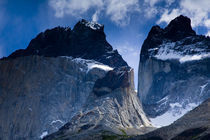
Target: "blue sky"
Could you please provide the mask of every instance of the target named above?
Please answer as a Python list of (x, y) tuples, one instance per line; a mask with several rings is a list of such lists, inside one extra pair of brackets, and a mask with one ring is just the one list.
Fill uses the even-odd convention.
[(210, 35), (210, 0), (0, 0), (0, 57), (7, 56), (15, 50), (22, 48), (26, 48), (31, 39), (32, 39), (39, 33), (49, 28), (52, 28), (56, 26), (68, 26), (73, 27), (77, 21), (83, 18), (89, 20), (93, 20), (105, 25), (105, 33), (110, 44), (122, 54), (124, 58), (135, 70), (135, 75), (137, 75), (140, 48), (149, 31), (152, 26), (157, 24), (164, 28), (170, 20), (181, 14), (188, 16), (192, 19), (192, 25), (195, 31), (199, 34)]

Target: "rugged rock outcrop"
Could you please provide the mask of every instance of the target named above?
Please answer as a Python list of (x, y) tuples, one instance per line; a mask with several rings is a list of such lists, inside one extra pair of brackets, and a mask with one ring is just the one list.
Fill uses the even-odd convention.
[(161, 128), (142, 136), (138, 136), (133, 138), (130, 138), (130, 140), (208, 140), (210, 137), (210, 99), (207, 99), (207, 100), (197, 107), (176, 121), (172, 124), (166, 127)]
[(136, 92), (134, 91), (133, 76), (133, 70), (127, 67), (121, 67), (108, 72), (105, 77), (96, 81), (94, 86), (93, 91), (87, 101), (82, 110), (76, 115), (65, 125), (57, 132), (45, 138), (45, 140), (61, 139), (78, 140), (102, 139), (106, 136), (116, 136), (113, 134), (117, 134), (123, 136), (138, 134), (143, 134), (147, 132), (152, 130), (150, 123), (147, 119), (138, 100)]
[(106, 40), (102, 25), (82, 20), (75, 25), (74, 29), (58, 27), (41, 33), (34, 39), (30, 43), (28, 47), (24, 50), (19, 50), (13, 53), (8, 57), (0, 60), (0, 135), (0, 139), (8, 140), (15, 139), (26, 139), (35, 140), (40, 139), (47, 135), (57, 131), (60, 127), (64, 125), (61, 130), (67, 134), (78, 133), (85, 134), (93, 130), (105, 130), (111, 133), (124, 133), (133, 134), (142, 133), (147, 131), (147, 127), (151, 127), (149, 120), (147, 119), (137, 98), (137, 95), (134, 90), (133, 79), (133, 71), (122, 58), (117, 51), (113, 49)]
[[(181, 15), (170, 22), (168, 26), (163, 29), (158, 26), (154, 26), (149, 33), (147, 38), (144, 42), (141, 52), (140, 56), (139, 71), (138, 95), (142, 102), (145, 111), (148, 116), (152, 118), (151, 120), (158, 125), (166, 125), (174, 121), (179, 117), (185, 113), (198, 105), (206, 99), (210, 97), (210, 38), (205, 36), (197, 35), (192, 29), (190, 23), (191, 23), (190, 19)], [(165, 117), (172, 118), (172, 120), (168, 119), (166, 121)], [(162, 120), (162, 124), (160, 123)]]

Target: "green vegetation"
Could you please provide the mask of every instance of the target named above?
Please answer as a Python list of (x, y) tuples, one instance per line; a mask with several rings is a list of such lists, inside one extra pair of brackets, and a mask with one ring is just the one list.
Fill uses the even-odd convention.
[(102, 139), (105, 140), (118, 140), (118, 136), (116, 135), (102, 135)]

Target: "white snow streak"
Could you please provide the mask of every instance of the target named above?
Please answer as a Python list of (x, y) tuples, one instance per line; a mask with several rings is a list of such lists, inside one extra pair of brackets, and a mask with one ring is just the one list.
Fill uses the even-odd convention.
[(162, 115), (155, 118), (150, 118), (151, 122), (153, 125), (153, 126), (157, 127), (161, 127), (169, 125), (175, 121), (180, 118), (188, 112), (198, 106), (198, 104), (192, 103), (189, 104), (185, 107), (184, 107), (179, 103), (172, 103), (171, 105), (170, 103), (171, 109)]
[(45, 131), (41, 134), (40, 138), (42, 139), (46, 136), (49, 134), (47, 133), (49, 132)]
[(205, 88), (208, 84), (208, 83), (205, 84), (199, 87), (201, 88), (200, 95), (202, 95)]
[(103, 69), (101, 70), (108, 71), (113, 70), (113, 68), (109, 67), (110, 66), (100, 64), (92, 63), (87, 63), (88, 65), (88, 71), (94, 68)]
[[(114, 69), (114, 68), (111, 67), (107, 65), (105, 65), (101, 63), (94, 60), (90, 60), (79, 58), (74, 58), (66, 56), (63, 56), (61, 57), (69, 59), (79, 64), (81, 64), (85, 65), (87, 69), (86, 70), (87, 74), (90, 70), (94, 69), (94, 68), (103, 70), (107, 72), (108, 71), (110, 71)], [(81, 68), (80, 69), (81, 71), (85, 71)]]
[(55, 120), (51, 122), (51, 125), (55, 123), (59, 122), (63, 124), (63, 121), (59, 120)]
[[(155, 56), (154, 54), (153, 58), (154, 57), (161, 60), (179, 60), (180, 63), (184, 63), (186, 62), (200, 60), (205, 58), (209, 58), (210, 57), (210, 53), (209, 52), (205, 52), (204, 49), (200, 48), (196, 48), (196, 45), (200, 46), (203, 43), (199, 42), (196, 44), (181, 46), (177, 46), (174, 42), (170, 43), (163, 43), (164, 44), (160, 45), (160, 48), (155, 48), (149, 49), (149, 53), (150, 51), (152, 55), (156, 50)], [(191, 51), (197, 52), (194, 54), (184, 54), (187, 52), (193, 52)], [(182, 49), (185, 48), (184, 50)], [(181, 50), (176, 50), (179, 49)]]

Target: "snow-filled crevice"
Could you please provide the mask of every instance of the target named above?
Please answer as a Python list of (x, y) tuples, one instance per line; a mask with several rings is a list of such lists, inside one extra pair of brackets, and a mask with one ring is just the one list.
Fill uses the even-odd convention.
[(185, 106), (177, 102), (178, 103), (171, 103), (170, 105), (170, 109), (168, 111), (161, 115), (156, 117), (157, 118), (150, 118), (152, 125), (159, 128), (160, 127), (166, 126), (169, 125), (180, 118), (188, 112), (190, 111), (199, 105), (200, 104), (190, 103), (186, 105)]
[(178, 43), (172, 42), (166, 42), (168, 43), (164, 43), (157, 48), (155, 48), (149, 49), (150, 56), (155, 58), (166, 61), (164, 60), (177, 60), (181, 63), (185, 63), (185, 62), (201, 60), (206, 58), (210, 58), (210, 52), (204, 47), (201, 45), (205, 45), (200, 42), (196, 43), (197, 44), (187, 45), (179, 45)]

